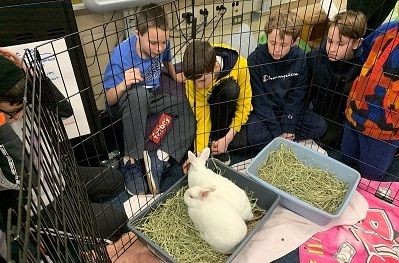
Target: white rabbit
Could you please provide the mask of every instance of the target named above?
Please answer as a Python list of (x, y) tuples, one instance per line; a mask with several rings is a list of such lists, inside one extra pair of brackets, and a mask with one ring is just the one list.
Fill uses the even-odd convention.
[(203, 188), (198, 186), (194, 186), (185, 191), (184, 200), (188, 208), (188, 214), (201, 236), (214, 250), (224, 254), (231, 254), (239, 243), (244, 239), (247, 234), (247, 227), (244, 221), (231, 205), (223, 199), (219, 198), (212, 193), (215, 189), (211, 187), (209, 188)]
[(210, 153), (210, 149), (206, 147), (198, 158), (190, 151), (188, 152), (188, 156), (190, 163), (190, 167), (188, 173), (188, 183), (189, 187), (196, 186), (207, 187), (211, 185), (216, 187), (215, 195), (225, 200), (231, 204), (245, 221), (253, 219), (253, 215), (252, 211), (251, 204), (245, 191), (236, 185), (228, 179), (214, 172), (206, 167), (206, 162), (209, 157)]

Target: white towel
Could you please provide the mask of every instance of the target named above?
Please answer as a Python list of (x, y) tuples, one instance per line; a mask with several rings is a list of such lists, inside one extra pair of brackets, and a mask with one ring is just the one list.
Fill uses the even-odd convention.
[(303, 217), (296, 214), (286, 209), (281, 206), (277, 206), (270, 217), (263, 226), (248, 242), (234, 260), (235, 263), (264, 263), (273, 261), (287, 254), (295, 249), (305, 242), (316, 233), (330, 228), (337, 225), (351, 225), (365, 218), (368, 208), (368, 204), (364, 197), (356, 190), (353, 196), (347, 207), (339, 217), (333, 220), (327, 226), (320, 226)]
[(134, 195), (127, 200), (124, 204), (124, 208), (127, 216), (130, 219), (139, 212), (146, 208), (148, 206), (160, 196), (160, 194), (156, 195)]

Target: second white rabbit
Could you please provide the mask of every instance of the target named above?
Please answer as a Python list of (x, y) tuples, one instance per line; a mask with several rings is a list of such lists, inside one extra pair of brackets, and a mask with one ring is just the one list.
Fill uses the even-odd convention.
[(200, 233), (201, 236), (214, 250), (224, 254), (231, 254), (240, 242), (244, 239), (247, 234), (247, 227), (244, 221), (231, 205), (223, 199), (217, 197), (214, 194), (215, 189), (211, 187), (209, 188), (203, 188), (198, 186), (194, 186), (185, 191), (184, 200), (188, 208), (188, 213), (195, 226)]

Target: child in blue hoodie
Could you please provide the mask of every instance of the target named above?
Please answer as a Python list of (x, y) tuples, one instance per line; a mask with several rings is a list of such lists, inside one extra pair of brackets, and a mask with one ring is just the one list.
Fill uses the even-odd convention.
[(299, 38), (303, 22), (296, 14), (290, 11), (279, 10), (271, 14), (264, 28), (268, 40), (266, 44), (260, 45), (249, 55), (248, 62), (253, 98), (253, 110), (250, 115), (247, 128), (248, 134), (248, 143), (255, 149), (260, 150), (276, 137), (280, 137), (291, 140), (315, 139), (320, 137), (326, 132), (326, 124), (324, 120), (310, 110), (305, 108), (305, 104), (308, 87), (306, 82), (308, 71), (305, 56), (305, 52), (294, 44)]

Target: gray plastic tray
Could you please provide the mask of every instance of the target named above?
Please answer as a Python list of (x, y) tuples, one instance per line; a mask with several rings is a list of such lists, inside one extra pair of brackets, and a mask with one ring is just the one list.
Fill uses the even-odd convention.
[[(241, 188), (253, 192), (253, 196), (258, 199), (257, 205), (266, 211), (266, 212), (262, 219), (258, 221), (257, 225), (255, 227), (246, 237), (229, 257), (226, 262), (231, 262), (237, 255), (248, 241), (261, 227), (269, 217), (279, 202), (279, 197), (277, 194), (236, 171), (216, 160), (208, 161), (208, 167), (212, 170), (215, 166), (225, 172), (222, 175), (233, 181)], [(159, 198), (148, 207), (128, 222), (127, 227), (137, 235), (138, 239), (147, 244), (148, 248), (164, 262), (170, 262), (177, 263), (177, 261), (173, 258), (160, 247), (138, 230), (135, 227), (146, 215), (155, 209), (159, 204), (164, 202), (183, 186), (187, 185), (187, 176), (184, 176)]]
[[(276, 138), (266, 146), (252, 161), (246, 170), (249, 177), (276, 193), (280, 195), (280, 204), (286, 208), (306, 218), (319, 225), (327, 225), (331, 220), (340, 216), (348, 204), (352, 197), (360, 180), (360, 176), (359, 172), (336, 160), (307, 147), (292, 141), (281, 138)], [(260, 163), (267, 159), (271, 152), (279, 148), (281, 144), (285, 144), (291, 148), (302, 162), (310, 166), (319, 168), (324, 170), (328, 169), (337, 176), (337, 179), (348, 183), (348, 190), (341, 204), (335, 214), (330, 214), (307, 203), (281, 190), (258, 177), (258, 167)]]

